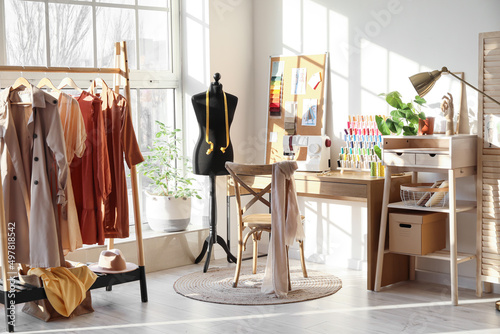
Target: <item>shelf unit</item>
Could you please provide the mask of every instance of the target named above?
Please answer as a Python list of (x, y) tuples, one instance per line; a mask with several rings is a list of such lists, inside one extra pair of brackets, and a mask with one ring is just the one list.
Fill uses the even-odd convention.
[[(458, 253), (457, 248), (457, 213), (476, 210), (476, 201), (456, 201), (456, 179), (476, 174), (476, 149), (477, 137), (473, 135), (460, 135), (446, 136), (432, 135), (430, 136), (409, 136), (405, 137), (383, 136), (383, 160), (386, 166), (378, 252), (377, 257), (377, 266), (375, 280), (375, 291), (380, 291), (382, 278), (384, 254), (389, 252), (385, 246), (389, 208), (401, 210), (413, 210), (449, 213), (449, 241), (450, 249), (419, 256), (423, 257), (450, 261), (451, 300), (453, 305), (458, 305), (458, 277), (457, 264), (479, 258), (474, 254)], [(447, 174), (449, 183), (449, 205), (444, 207), (429, 207), (409, 206), (401, 202), (389, 203), (391, 184), (391, 175), (402, 172), (412, 172), (412, 183), (418, 183), (418, 172), (443, 173)], [(480, 279), (479, 275), (476, 275), (476, 280)]]
[[(388, 204), (389, 208), (397, 209), (421, 211), (437, 212), (448, 213), (449, 211), (449, 206), (437, 207), (432, 207), (410, 206), (407, 205), (403, 202), (396, 202)], [(476, 201), (470, 201), (456, 200), (456, 212), (459, 213), (464, 212), (471, 211), (476, 209)]]

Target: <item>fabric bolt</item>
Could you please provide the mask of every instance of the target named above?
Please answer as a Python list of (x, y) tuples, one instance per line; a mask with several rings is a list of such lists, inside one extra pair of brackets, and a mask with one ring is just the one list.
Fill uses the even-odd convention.
[(282, 161), (273, 164), (272, 170), (271, 197), (271, 235), (269, 244), (266, 268), (261, 289), (262, 293), (275, 293), (277, 297), (282, 298), (286, 297), (288, 293), (288, 271), (287, 246), (291, 246), (295, 240), (303, 240), (304, 234), (300, 212), (298, 207), (297, 196), (295, 188), (295, 183), (293, 174), (298, 167), (296, 161)]
[(86, 297), (86, 292), (97, 279), (97, 275), (86, 266), (82, 266), (69, 269), (64, 267), (46, 268), (33, 268), (28, 271), (28, 275), (31, 274), (36, 275), (41, 278), (47, 298), (54, 309), (60, 314), (66, 317), (70, 316), (73, 311)]
[[(105, 206), (104, 223), (104, 233), (106, 238), (127, 238), (129, 234), (128, 195), (126, 180), (126, 176), (123, 159), (125, 158), (126, 163), (129, 168), (145, 160), (140, 151), (133, 126), (129, 104), (127, 100), (121, 95), (116, 93), (104, 84), (101, 93), (96, 95), (102, 99), (102, 108), (105, 115), (106, 129), (106, 135), (112, 183), (112, 190), (108, 197), (104, 202)], [(90, 93), (94, 93), (96, 88), (96, 81), (90, 88)]]
[[(86, 133), (84, 121), (79, 106), (78, 101), (66, 93), (56, 93), (58, 96), (58, 108), (61, 119), (65, 141), (66, 149), (66, 155), (69, 166), (74, 157), (82, 157), (85, 150), (85, 145)], [(65, 255), (81, 247), (83, 243), (81, 234), (79, 221), (73, 189), (70, 169), (69, 168), (67, 182), (67, 197), (68, 203), (66, 209), (62, 209), (59, 219), (60, 224), (62, 248)]]
[(84, 244), (104, 244), (103, 203), (111, 191), (111, 179), (109, 161), (107, 149), (104, 114), (101, 107), (102, 101), (97, 97), (85, 91), (76, 98), (79, 104), (84, 122), (87, 135), (85, 142), (85, 151), (81, 158), (74, 157), (70, 167), (74, 193), (79, 219), (82, 238)]
[[(64, 264), (58, 220), (58, 204), (64, 207), (66, 203), (66, 188), (68, 168), (63, 132), (56, 99), (31, 84), (29, 87), (21, 86), (16, 89), (9, 87), (0, 92), (0, 152), (2, 181), (4, 194), (5, 216), (9, 228), (13, 228), (15, 236), (15, 262), (29, 264), (33, 267), (58, 267)], [(27, 105), (11, 104), (10, 102), (27, 102)]]

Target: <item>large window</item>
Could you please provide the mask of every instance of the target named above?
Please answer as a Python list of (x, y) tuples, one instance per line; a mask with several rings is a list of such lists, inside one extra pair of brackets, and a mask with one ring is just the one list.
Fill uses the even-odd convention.
[[(142, 151), (146, 154), (155, 132), (155, 120), (159, 120), (173, 127), (181, 127), (182, 123), (180, 82), (179, 41), (179, 0), (0, 0), (0, 65), (30, 66), (85, 67), (114, 67), (114, 43), (123, 40), (127, 42), (130, 76), (132, 113), (138, 141)], [(48, 76), (57, 85), (59, 79), (69, 74), (20, 73), (0, 73), (0, 87), (3, 88), (12, 84), (16, 77), (22, 75), (35, 84), (43, 77)], [(80, 87), (85, 88), (95, 78), (95, 74), (70, 74)], [(111, 85), (112, 77), (101, 75), (103, 79)], [(144, 182), (144, 178), (139, 178), (140, 185)]]
[(93, 0), (1, 0), (4, 4), (4, 18), (2, 18), (5, 40), (6, 51), (4, 63), (10, 65), (82, 66), (99, 67), (108, 67), (113, 65), (113, 42), (125, 40), (129, 46), (129, 68), (141, 70), (161, 70), (174, 73), (174, 34), (178, 34), (177, 21), (178, 9), (174, 4), (178, 1), (154, 0), (125, 0), (115, 1)]

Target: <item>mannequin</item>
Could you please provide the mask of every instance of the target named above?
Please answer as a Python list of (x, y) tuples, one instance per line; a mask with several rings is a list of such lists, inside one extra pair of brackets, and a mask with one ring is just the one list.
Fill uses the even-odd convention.
[[(217, 234), (216, 205), (216, 175), (228, 175), (225, 165), (225, 161), (233, 161), (233, 149), (229, 138), (230, 126), (233, 120), (236, 107), (238, 100), (236, 96), (229, 94), (223, 92), (222, 85), (219, 81), (221, 77), (219, 73), (215, 73), (214, 77), (215, 81), (211, 83), (207, 96), (207, 92), (197, 94), (192, 97), (192, 103), (199, 126), (200, 131), (200, 135), (194, 149), (193, 160), (193, 170), (196, 175), (209, 175), (211, 184), (210, 197), (210, 230), (209, 235), (205, 241), (200, 255), (196, 258), (195, 263), (199, 263), (203, 258), (206, 252), (208, 251), (204, 269), (205, 273), (208, 269), (214, 244), (219, 244), (226, 252), (228, 262), (232, 262), (236, 263), (236, 259), (230, 252), (229, 248), (224, 239)], [(207, 98), (209, 102), (209, 108), (207, 111)]]
[[(211, 146), (206, 139), (207, 120), (206, 101), (206, 92), (197, 94), (192, 97), (192, 103), (198, 123), (200, 131), (200, 135), (194, 149), (193, 162), (193, 170), (195, 174), (202, 175), (227, 175), (228, 173), (225, 168), (225, 161), (233, 161), (233, 149), (231, 143), (227, 138), (234, 115), (238, 99), (236, 96), (226, 93), (228, 117), (227, 118), (228, 127), (226, 130), (226, 120), (223, 91), (223, 86), (219, 81), (221, 77), (219, 73), (215, 73), (214, 77), (215, 81), (211, 83), (209, 90), (209, 132), (208, 141), (213, 142), (213, 150), (209, 155), (207, 152)], [(225, 153), (220, 149), (225, 147)]]

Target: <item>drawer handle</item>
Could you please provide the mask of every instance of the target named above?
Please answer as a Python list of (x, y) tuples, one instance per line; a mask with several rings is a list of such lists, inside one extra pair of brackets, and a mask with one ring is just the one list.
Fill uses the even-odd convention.
[(400, 224), (398, 225), (402, 228), (411, 228), (412, 227), (411, 224)]
[(396, 153), (398, 156), (402, 156), (404, 154), (402, 152), (398, 152)]
[(430, 157), (435, 157), (437, 155), (435, 154), (429, 154)]

